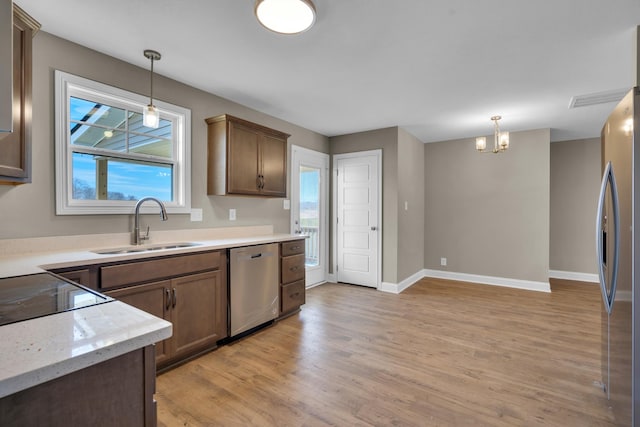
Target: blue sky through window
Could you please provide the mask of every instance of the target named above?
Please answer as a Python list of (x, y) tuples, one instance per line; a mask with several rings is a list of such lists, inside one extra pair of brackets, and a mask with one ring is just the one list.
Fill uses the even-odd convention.
[[(130, 199), (137, 200), (143, 197), (152, 196), (168, 202), (172, 200), (172, 167), (168, 165), (122, 161), (111, 158), (108, 162), (108, 175), (107, 190), (109, 194), (109, 199)], [(96, 162), (94, 156), (89, 154), (73, 153), (73, 164), (74, 198), (79, 199), (94, 198), (96, 189)]]

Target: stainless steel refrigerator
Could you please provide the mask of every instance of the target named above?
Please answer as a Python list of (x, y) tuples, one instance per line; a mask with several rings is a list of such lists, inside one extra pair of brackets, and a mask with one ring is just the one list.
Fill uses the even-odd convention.
[(617, 424), (640, 427), (640, 288), (640, 279), (635, 278), (640, 272), (640, 233), (634, 233), (634, 224), (640, 224), (640, 116), (640, 90), (635, 88), (627, 94), (610, 115), (602, 130), (601, 145), (603, 179), (599, 199), (596, 226), (596, 240), (602, 303), (601, 323), (602, 333), (602, 383)]

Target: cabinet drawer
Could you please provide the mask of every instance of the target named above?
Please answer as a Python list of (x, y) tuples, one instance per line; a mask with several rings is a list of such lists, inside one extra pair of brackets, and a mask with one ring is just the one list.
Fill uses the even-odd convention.
[(305, 254), (305, 240), (295, 240), (297, 241), (283, 242), (282, 245), (282, 251), (281, 256), (285, 257), (298, 254)]
[(220, 269), (220, 252), (205, 252), (166, 258), (149, 260), (102, 267), (100, 269), (100, 285), (101, 289), (107, 289), (127, 285), (151, 281), (171, 277), (175, 277), (187, 274), (208, 270)]
[(305, 304), (305, 280), (300, 280), (293, 283), (281, 286), (281, 313), (286, 313), (290, 311), (298, 309), (300, 305)]
[(305, 258), (304, 254), (300, 254), (284, 258), (281, 259), (281, 280), (283, 284), (294, 282), (305, 278)]

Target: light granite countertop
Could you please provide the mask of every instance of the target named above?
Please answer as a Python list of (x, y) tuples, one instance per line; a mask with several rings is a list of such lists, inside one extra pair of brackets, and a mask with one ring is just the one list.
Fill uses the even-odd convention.
[[(119, 301), (111, 301), (106, 303), (6, 325), (0, 327), (0, 398), (171, 337), (172, 324)], [(193, 242), (199, 245), (190, 247), (121, 254), (102, 255), (92, 251), (129, 246), (130, 233), (83, 236), (65, 236), (22, 239), (0, 239), (0, 278), (37, 273), (47, 270), (108, 262), (113, 262), (252, 245), (301, 239), (300, 235), (274, 234), (271, 226), (257, 226), (220, 229), (188, 230), (157, 232), (149, 245), (174, 242)]]

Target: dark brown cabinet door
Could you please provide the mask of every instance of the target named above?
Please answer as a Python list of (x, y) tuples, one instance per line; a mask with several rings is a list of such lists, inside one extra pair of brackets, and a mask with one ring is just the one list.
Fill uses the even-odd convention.
[(231, 122), (229, 125), (229, 139), (234, 142), (228, 145), (229, 155), (228, 154), (227, 177), (228, 186), (227, 192), (231, 194), (260, 194), (259, 152), (260, 136), (255, 130), (237, 123)]
[(268, 135), (264, 135), (261, 142), (261, 163), (261, 194), (276, 197), (286, 197), (286, 152), (287, 144), (286, 140)]
[(173, 338), (173, 357), (179, 357), (186, 354), (192, 353), (196, 350), (214, 346), (217, 341), (223, 338), (220, 334), (220, 327), (216, 308), (221, 306), (224, 295), (222, 291), (223, 285), (219, 271), (197, 274), (171, 280), (172, 306), (171, 319), (174, 325)]
[[(170, 312), (172, 301), (170, 292), (171, 288), (171, 281), (167, 280), (106, 292), (105, 294), (132, 306), (163, 319), (170, 320)], [(156, 364), (161, 364), (170, 357), (169, 350), (171, 338), (166, 340), (156, 343), (155, 347), (156, 359)]]
[(58, 272), (57, 274), (74, 282), (82, 285), (94, 289), (93, 284), (91, 281), (90, 269), (80, 269), (78, 270), (69, 271), (63, 272)]
[(32, 38), (40, 25), (14, 4), (13, 55), (13, 133), (0, 133), (0, 184), (19, 184), (31, 182), (31, 125), (32, 119), (31, 115), (32, 109)]

